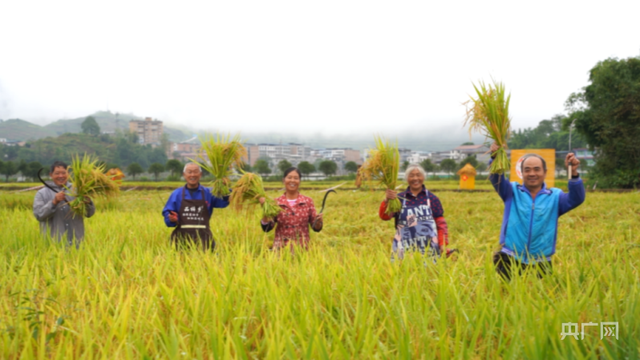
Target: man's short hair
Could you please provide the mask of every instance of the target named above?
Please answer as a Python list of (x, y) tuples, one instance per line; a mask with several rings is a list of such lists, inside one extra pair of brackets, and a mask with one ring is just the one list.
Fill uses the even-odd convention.
[(197, 166), (200, 172), (201, 173), (202, 173), (202, 169), (201, 169), (200, 165), (194, 162), (190, 162), (186, 164), (185, 165), (183, 169), (183, 173), (185, 173), (187, 169), (188, 166)]
[(52, 174), (57, 167), (62, 167), (66, 170), (68, 167), (69, 166), (65, 163), (61, 161), (56, 161), (51, 165), (50, 170), (50, 174)]
[(525, 154), (523, 157), (523, 159), (520, 165), (521, 169), (520, 169), (523, 174), (524, 170), (524, 164), (527, 159), (532, 158), (537, 158), (541, 160), (543, 166), (543, 170), (546, 172), (547, 171), (547, 167), (545, 159), (537, 154), (529, 153), (530, 154)]

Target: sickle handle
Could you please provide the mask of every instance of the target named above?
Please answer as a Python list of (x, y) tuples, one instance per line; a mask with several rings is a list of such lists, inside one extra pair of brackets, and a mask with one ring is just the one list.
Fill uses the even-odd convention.
[(43, 168), (41, 168), (38, 172), (37, 176), (38, 176), (39, 179), (43, 184), (45, 186), (56, 193), (58, 193), (58, 190), (55, 189), (46, 183), (41, 177), (41, 171), (45, 169)]

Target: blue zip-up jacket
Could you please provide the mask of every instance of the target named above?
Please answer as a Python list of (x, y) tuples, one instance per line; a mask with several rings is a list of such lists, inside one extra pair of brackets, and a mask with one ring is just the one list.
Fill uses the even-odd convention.
[(185, 189), (185, 199), (196, 200), (202, 199), (202, 190), (204, 190), (205, 199), (210, 216), (213, 214), (213, 208), (226, 208), (229, 204), (229, 195), (221, 199), (212, 195), (211, 190), (200, 185), (197, 190), (193, 191), (193, 198), (191, 192), (185, 185), (173, 191), (168, 200), (162, 212), (166, 226), (169, 227), (175, 227), (177, 223), (170, 222), (169, 217), (170, 210), (178, 214), (182, 203), (182, 190)]
[(545, 183), (537, 194), (534, 202), (528, 189), (516, 182), (508, 182), (504, 175), (490, 174), (490, 181), (504, 202), (505, 206), (500, 236), (501, 251), (527, 264), (542, 261), (549, 261), (555, 252), (557, 236), (558, 217), (575, 208), (584, 202), (586, 194), (581, 178), (572, 179), (568, 182), (569, 194), (557, 188), (548, 189)]

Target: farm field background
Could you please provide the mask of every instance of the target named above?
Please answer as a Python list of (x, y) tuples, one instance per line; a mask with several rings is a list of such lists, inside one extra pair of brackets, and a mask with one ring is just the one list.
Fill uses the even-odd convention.
[[(45, 358), (60, 359), (225, 358), (270, 359), (463, 358), (510, 359), (533, 358), (640, 358), (640, 273), (640, 193), (588, 193), (585, 204), (560, 218), (557, 253), (553, 261), (554, 273), (540, 280), (530, 273), (504, 284), (496, 274), (490, 259), (497, 247), (503, 204), (494, 192), (435, 191), (444, 205), (452, 247), (461, 251), (449, 259), (426, 265), (421, 256), (410, 256), (402, 262), (390, 262), (393, 223), (381, 221), (376, 214), (384, 193), (380, 191), (354, 191), (348, 182), (327, 200), (324, 231), (313, 235), (310, 252), (274, 253), (268, 249), (274, 234), (260, 231), (258, 210), (238, 213), (230, 209), (215, 209), (211, 222), (217, 245), (215, 254), (173, 250), (167, 241), (171, 230), (165, 226), (160, 212), (171, 190), (125, 190), (117, 200), (99, 204), (95, 217), (85, 220), (86, 238), (80, 250), (66, 249), (43, 239), (30, 209), (35, 191), (16, 192), (0, 186), (0, 225), (5, 234), (0, 245), (0, 358)], [(562, 323), (618, 322), (618, 337), (600, 337), (599, 326), (586, 326), (584, 339), (568, 336), (561, 340)], [(302, 183), (302, 193), (313, 198), (319, 209), (323, 194), (318, 191), (336, 183)], [(429, 189), (456, 190), (454, 181), (425, 182)], [(491, 189), (487, 181), (481, 181), (479, 189)], [(158, 183), (157, 186), (179, 186), (183, 183)], [(276, 189), (282, 186), (275, 182), (266, 186)], [(566, 182), (556, 184), (566, 190)]]

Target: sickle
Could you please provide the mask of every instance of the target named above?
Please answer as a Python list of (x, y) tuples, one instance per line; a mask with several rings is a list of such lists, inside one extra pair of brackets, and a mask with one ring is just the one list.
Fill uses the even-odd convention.
[(38, 176), (39, 179), (44, 185), (45, 186), (56, 193), (58, 193), (58, 190), (55, 189), (46, 183), (41, 177), (41, 171), (45, 169), (43, 168), (41, 168), (38, 172), (37, 176)]
[(318, 213), (322, 214), (325, 206), (326, 200), (330, 192), (336, 193), (336, 191), (332, 189), (331, 189), (326, 192), (324, 197), (323, 200), (321, 211)]
[[(332, 192), (337, 193), (335, 190), (331, 189), (327, 190), (323, 199), (322, 207), (318, 215), (323, 213), (323, 212), (328, 194)], [(313, 221), (312, 226), (315, 230), (315, 226), (318, 219), (317, 218)]]

